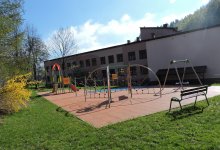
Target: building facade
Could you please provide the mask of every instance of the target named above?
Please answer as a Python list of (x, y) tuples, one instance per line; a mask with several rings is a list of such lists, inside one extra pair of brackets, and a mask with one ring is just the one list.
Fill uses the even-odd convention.
[[(203, 65), (207, 66), (206, 79), (220, 79), (220, 67), (219, 63), (220, 51), (220, 26), (216, 26), (187, 32), (177, 32), (176, 28), (169, 28), (165, 25), (162, 27), (140, 28), (140, 35), (134, 43), (129, 41), (125, 44), (110, 47), (92, 51), (74, 55), (56, 59), (45, 61), (44, 64), (46, 72), (46, 78), (47, 84), (51, 84), (51, 69), (54, 63), (57, 63), (64, 67), (64, 76), (68, 76), (73, 78), (77, 77), (78, 78), (86, 76), (94, 70), (100, 68), (93, 74), (96, 79), (102, 79), (106, 77), (106, 67), (110, 65), (110, 74), (118, 74), (120, 80), (125, 80), (126, 72), (124, 66), (135, 64), (138, 64), (146, 66), (150, 68), (156, 73), (159, 69), (165, 69), (168, 67), (170, 60), (189, 59), (195, 66), (199, 66)], [(152, 81), (156, 79), (148, 70), (138, 66), (135, 66), (131, 68), (131, 72), (133, 81), (140, 82), (146, 79)]]
[[(205, 79), (211, 81), (216, 82), (220, 81), (220, 43), (219, 41), (220, 37), (220, 25), (219, 25), (208, 28), (205, 28), (187, 32), (184, 32), (173, 35), (160, 38), (146, 42), (146, 46), (148, 58), (148, 66), (156, 71), (160, 69), (168, 68), (170, 60), (180, 60), (189, 59), (193, 66), (207, 66), (207, 70), (205, 74)], [(154, 80), (154, 77), (151, 73), (150, 76), (151, 80)], [(184, 67), (181, 63), (179, 67)]]

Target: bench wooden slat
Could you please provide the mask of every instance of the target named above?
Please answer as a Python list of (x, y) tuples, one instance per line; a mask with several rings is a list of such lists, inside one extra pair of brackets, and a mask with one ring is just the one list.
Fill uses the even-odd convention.
[(202, 86), (194, 88), (188, 89), (181, 91), (181, 93), (183, 93), (197, 90), (201, 89), (205, 89), (205, 91), (208, 87), (209, 86), (205, 85), (203, 86)]
[(198, 93), (202, 93), (203, 91), (203, 93), (207, 91), (206, 89), (202, 89), (200, 90), (196, 90), (187, 92), (181, 93), (181, 97), (194, 94)]
[(191, 96), (184, 98), (180, 99), (180, 101), (183, 100), (192, 98), (197, 96), (206, 95), (205, 93), (202, 93), (198, 95)]

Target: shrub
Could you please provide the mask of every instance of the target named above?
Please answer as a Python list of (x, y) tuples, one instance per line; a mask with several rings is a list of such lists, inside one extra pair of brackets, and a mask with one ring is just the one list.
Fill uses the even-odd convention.
[(27, 106), (27, 103), (29, 100), (31, 92), (26, 89), (25, 88), (27, 83), (27, 79), (29, 78), (31, 74), (26, 74), (24, 75), (20, 75), (8, 80), (5, 85), (1, 88), (0, 89), (0, 111), (4, 112), (5, 113), (10, 113), (17, 112), (22, 108)]

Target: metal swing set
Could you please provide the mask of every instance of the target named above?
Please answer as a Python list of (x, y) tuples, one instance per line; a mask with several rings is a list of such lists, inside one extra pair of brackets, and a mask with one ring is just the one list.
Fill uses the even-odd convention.
[[(174, 68), (179, 81), (180, 82), (176, 83), (180, 85), (180, 87), (174, 91), (178, 91), (176, 90), (180, 89), (184, 90), (184, 87), (182, 86), (190, 84), (188, 83), (190, 82), (186, 82), (184, 81), (186, 73), (186, 69), (187, 65), (191, 67), (193, 71), (196, 76), (197, 80), (198, 80), (200, 85), (202, 86), (203, 85), (196, 71), (191, 62), (187, 59), (184, 60), (171, 60), (167, 70), (163, 86), (162, 90), (164, 89), (167, 81), (168, 75), (170, 71), (171, 66), (175, 65), (174, 66)], [(178, 69), (177, 64), (184, 64), (183, 71), (183, 73), (181, 77)]]

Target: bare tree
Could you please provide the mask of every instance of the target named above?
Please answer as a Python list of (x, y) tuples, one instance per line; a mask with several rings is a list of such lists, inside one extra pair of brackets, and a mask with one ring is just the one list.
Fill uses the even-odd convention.
[(35, 30), (33, 26), (27, 26), (26, 29), (26, 31), (24, 45), (27, 55), (28, 59), (28, 63), (30, 66), (30, 68), (33, 73), (33, 78), (34, 80), (38, 80), (38, 76), (37, 75), (41, 69), (40, 69), (42, 61), (46, 60), (48, 56), (48, 53), (47, 48), (43, 41), (41, 39), (36, 33), (36, 28)]
[(74, 33), (73, 32), (72, 33), (70, 28), (60, 28), (59, 30), (55, 32), (51, 39), (50, 47), (54, 53), (55, 53), (60, 57), (62, 58), (62, 69), (65, 76), (65, 56), (78, 53), (77, 52), (77, 45), (74, 37)]

